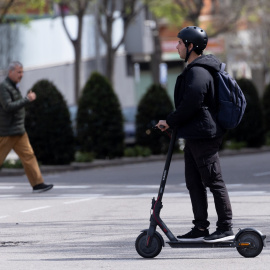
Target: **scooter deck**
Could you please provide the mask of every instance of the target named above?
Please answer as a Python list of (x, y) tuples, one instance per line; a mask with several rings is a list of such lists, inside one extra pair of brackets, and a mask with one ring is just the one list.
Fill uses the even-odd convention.
[(200, 241), (195, 242), (177, 241), (171, 241), (165, 243), (167, 243), (173, 248), (230, 248), (238, 246), (238, 244), (237, 242), (232, 240), (233, 241), (227, 241), (211, 243), (208, 243)]

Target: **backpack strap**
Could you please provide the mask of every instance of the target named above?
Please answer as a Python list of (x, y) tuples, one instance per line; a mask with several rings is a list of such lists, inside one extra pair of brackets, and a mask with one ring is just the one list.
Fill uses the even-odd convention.
[(221, 65), (220, 72), (224, 72), (225, 70), (226, 64), (225, 63), (221, 63)]

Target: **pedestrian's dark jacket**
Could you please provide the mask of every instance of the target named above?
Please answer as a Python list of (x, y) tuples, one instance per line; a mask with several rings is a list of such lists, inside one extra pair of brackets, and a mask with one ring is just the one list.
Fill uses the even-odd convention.
[(218, 125), (216, 120), (217, 110), (217, 103), (215, 98), (214, 81), (213, 77), (210, 72), (216, 71), (220, 70), (220, 62), (214, 55), (202, 55), (190, 63), (178, 77), (176, 82), (174, 94), (175, 111), (168, 115), (166, 121), (171, 128), (178, 127), (178, 136), (187, 139), (205, 139), (219, 137), (224, 134), (224, 130)]
[(25, 117), (25, 111), (24, 106), (30, 101), (26, 98), (23, 98), (19, 90), (14, 82), (7, 77), (0, 85), (0, 136), (4, 136), (21, 135), (25, 133), (25, 127), (24, 123)]

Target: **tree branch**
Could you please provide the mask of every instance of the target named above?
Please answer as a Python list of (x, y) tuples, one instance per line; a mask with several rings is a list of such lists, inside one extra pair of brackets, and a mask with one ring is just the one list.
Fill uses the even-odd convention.
[(6, 6), (4, 6), (2, 13), (1, 11), (0, 19), (0, 23), (1, 25), (4, 21), (4, 18), (10, 8), (14, 3), (15, 0), (9, 0), (9, 1)]
[(128, 14), (126, 14), (126, 4), (128, 4), (128, 1), (124, 1), (124, 4), (123, 9), (121, 13), (121, 17), (124, 18), (124, 29), (122, 37), (117, 45), (115, 46), (114, 51), (117, 51), (118, 49), (124, 41), (127, 31), (128, 28), (132, 20), (142, 11), (145, 6), (146, 5), (141, 4), (141, 5), (136, 11), (135, 8), (136, 0), (132, 0), (130, 9), (131, 7), (131, 12)]
[(69, 39), (72, 43), (74, 45), (75, 45), (75, 41), (71, 36), (67, 28), (65, 20), (65, 16), (63, 6), (63, 2), (62, 5), (60, 2), (59, 4), (61, 17), (62, 19), (62, 24), (67, 35)]

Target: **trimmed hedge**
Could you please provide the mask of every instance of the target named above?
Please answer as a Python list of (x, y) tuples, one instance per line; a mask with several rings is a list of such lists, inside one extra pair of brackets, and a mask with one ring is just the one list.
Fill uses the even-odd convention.
[(245, 96), (247, 103), (246, 111), (241, 122), (238, 127), (228, 132), (226, 138), (227, 139), (235, 140), (237, 142), (246, 142), (247, 147), (261, 147), (264, 143), (263, 117), (262, 109), (259, 98), (257, 89), (256, 88), (252, 81), (248, 79), (242, 78), (237, 81)]
[(123, 156), (124, 147), (123, 116), (118, 99), (109, 81), (103, 76), (96, 72), (94, 72), (86, 83), (79, 101), (77, 117), (77, 137), (81, 152), (94, 152), (95, 158), (99, 159), (119, 157)]
[(74, 160), (74, 137), (71, 125), (70, 116), (67, 105), (62, 95), (53, 83), (46, 80), (41, 80), (36, 83), (31, 90), (36, 93), (37, 99), (26, 107), (26, 111), (25, 126), (37, 159), (43, 164), (48, 165), (57, 165), (68, 164)]
[(149, 87), (147, 91), (140, 101), (138, 107), (136, 118), (136, 143), (144, 147), (149, 147), (153, 154), (157, 154), (166, 153), (168, 149), (169, 142), (169, 138), (165, 132), (163, 133), (159, 131), (155, 131), (151, 128), (160, 120), (166, 119), (167, 115), (173, 110), (173, 106), (165, 88), (160, 85), (153, 84)]
[(265, 89), (262, 99), (263, 113), (263, 120), (265, 132), (268, 133), (270, 132), (270, 84), (268, 84)]

